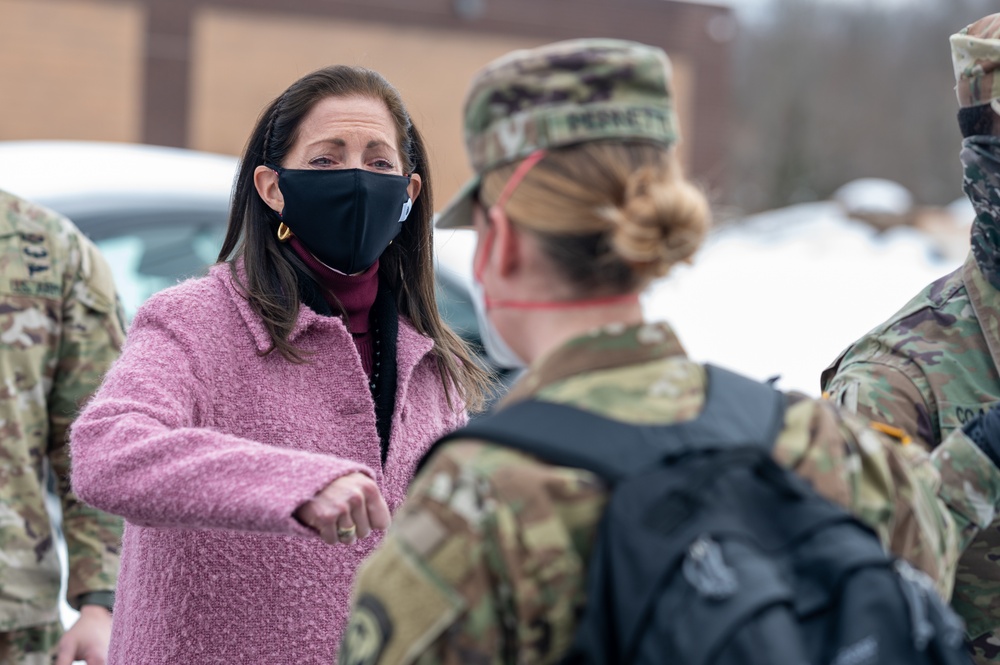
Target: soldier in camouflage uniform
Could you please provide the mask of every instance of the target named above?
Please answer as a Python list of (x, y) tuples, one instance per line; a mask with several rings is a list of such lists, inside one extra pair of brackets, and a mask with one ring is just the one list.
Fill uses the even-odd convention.
[[(703, 239), (708, 223), (708, 204), (679, 172), (674, 147), (677, 137), (667, 58), (658, 48), (612, 40), (576, 40), (514, 53), (491, 64), (475, 78), (466, 106), (466, 138), (477, 177), (440, 217), (439, 226), (475, 225), (479, 236), (474, 270), (490, 314), (483, 324), (507, 342), (510, 353), (532, 363), (500, 407), (531, 397), (577, 407), (632, 424), (667, 424), (694, 419), (706, 401), (705, 367), (688, 359), (674, 331), (664, 323), (644, 323), (637, 295), (651, 280), (692, 255)], [(483, 441), (455, 440), (440, 448), (418, 476), (381, 549), (361, 568), (349, 626), (342, 645), (340, 664), (556, 663), (568, 648), (584, 601), (588, 558), (609, 493), (591, 472), (550, 465), (511, 449)], [(956, 435), (932, 457), (821, 401), (792, 397), (773, 455), (810, 481), (823, 495), (850, 509), (875, 529), (885, 544), (929, 574), (947, 597), (959, 550), (991, 521), (1000, 495), (1000, 472), (970, 439)]]
[[(822, 390), (849, 410), (912, 434), (920, 444), (931, 450), (970, 427), (975, 420), (1000, 401), (1000, 141), (1000, 13), (979, 20), (951, 37), (959, 104), (959, 123), (965, 138), (960, 156), (965, 169), (964, 188), (977, 213), (972, 229), (972, 249), (962, 268), (930, 284), (893, 316), (849, 347), (822, 375)], [(976, 663), (1000, 663), (1000, 528), (993, 525), (976, 538), (960, 560), (952, 605), (964, 619)]]
[[(119, 564), (120, 521), (78, 502), (70, 487), (68, 429), (80, 405), (96, 390), (105, 371), (118, 355), (125, 334), (110, 270), (94, 246), (66, 218), (0, 191), (0, 381), (0, 581), (0, 663), (69, 665), (76, 658), (93, 665), (105, 663), (111, 620), (110, 613)], [(69, 554), (68, 603), (81, 611), (81, 617), (64, 636), (59, 619), (60, 564), (44, 499), (48, 472), (54, 476), (62, 506), (62, 526)]]

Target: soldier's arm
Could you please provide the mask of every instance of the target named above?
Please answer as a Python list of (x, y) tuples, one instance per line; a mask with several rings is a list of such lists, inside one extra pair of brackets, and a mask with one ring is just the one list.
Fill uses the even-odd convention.
[(454, 442), (435, 455), (416, 480), (381, 549), (363, 566), (355, 591), (355, 600), (340, 662), (417, 663), (424, 665), (449, 665), (463, 663), (551, 662), (569, 647), (584, 586), (585, 562), (605, 499), (605, 489), (584, 472), (541, 464), (507, 449), (470, 442)]
[(939, 494), (949, 507), (959, 530), (959, 544), (960, 552), (966, 549), (978, 533), (993, 524), (1000, 499), (1000, 471), (962, 429), (956, 429), (948, 437), (931, 455), (931, 460), (940, 477)]
[(102, 594), (89, 597), (101, 604), (109, 599), (117, 580), (122, 524), (121, 520), (84, 504), (78, 500), (71, 487), (68, 429), (83, 403), (96, 391), (106, 371), (120, 353), (124, 332), (110, 269), (95, 247), (83, 238), (76, 238), (71, 253), (70, 269), (64, 279), (61, 338), (55, 374), (49, 397), (50, 436), (48, 452), (62, 506), (63, 526), (69, 556), (68, 603), (77, 608), (82, 594)]
[[(937, 487), (937, 495), (945, 504), (957, 528), (959, 556), (963, 553), (979, 532), (991, 524), (999, 496), (997, 492), (998, 475), (996, 468), (958, 426), (964, 424), (962, 414), (948, 414), (947, 427), (933, 416), (940, 405), (927, 402), (934, 398), (918, 373), (911, 375), (893, 364), (867, 361), (856, 361), (842, 367), (824, 386), (832, 401), (866, 419), (898, 428), (903, 441), (911, 440), (924, 449), (935, 449), (929, 461), (933, 468), (929, 481)], [(905, 448), (904, 453), (914, 459), (915, 469), (926, 469), (928, 461), (916, 451)], [(969, 409), (967, 416), (971, 419), (975, 414)]]
[(488, 551), (494, 546), (489, 532), (495, 530), (507, 508), (487, 499), (485, 487), (462, 472), (447, 448), (436, 455), (418, 477), (378, 551), (362, 566), (355, 587), (351, 616), (342, 641), (339, 663), (458, 665), (463, 662), (500, 663), (504, 635), (498, 619), (512, 611), (495, 595), (496, 560)]
[(884, 423), (900, 430), (929, 450), (939, 443), (939, 428), (933, 416), (935, 405), (927, 402), (934, 399), (929, 390), (920, 388), (924, 381), (915, 368), (916, 375), (911, 376), (899, 366), (884, 362), (857, 360), (842, 365), (834, 376), (825, 378), (822, 388), (826, 396), (845, 410), (858, 415), (867, 420)]
[[(867, 421), (839, 411), (829, 402), (803, 400), (789, 408), (784, 431), (776, 443), (775, 454), (779, 460), (809, 480), (820, 493), (846, 508), (872, 527), (889, 550), (906, 559), (932, 577), (945, 598), (950, 597), (960, 548), (959, 533), (962, 527), (964, 506), (948, 494), (940, 492), (942, 485), (940, 472), (923, 449), (875, 429)], [(961, 456), (982, 455), (976, 450), (967, 448), (960, 451)], [(994, 497), (1000, 497), (999, 482)]]

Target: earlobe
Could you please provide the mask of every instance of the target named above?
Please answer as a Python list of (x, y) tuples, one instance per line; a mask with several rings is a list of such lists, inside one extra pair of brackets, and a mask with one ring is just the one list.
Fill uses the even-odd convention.
[(278, 185), (278, 176), (273, 169), (263, 165), (259, 165), (254, 172), (254, 184), (259, 196), (271, 209), (280, 214), (284, 207), (282, 194)]

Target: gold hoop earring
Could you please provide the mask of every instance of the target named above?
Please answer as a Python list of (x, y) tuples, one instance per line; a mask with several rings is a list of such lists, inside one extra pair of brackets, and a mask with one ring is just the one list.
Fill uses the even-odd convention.
[(282, 221), (279, 225), (277, 232), (277, 237), (280, 242), (287, 242), (293, 235), (293, 234), (289, 227)]

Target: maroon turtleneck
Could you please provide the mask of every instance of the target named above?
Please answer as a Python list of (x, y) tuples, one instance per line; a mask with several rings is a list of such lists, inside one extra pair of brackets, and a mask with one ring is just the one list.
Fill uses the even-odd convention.
[(339, 311), (342, 306), (346, 314), (347, 327), (351, 333), (366, 373), (371, 378), (374, 362), (374, 340), (370, 325), (370, 311), (378, 292), (378, 261), (364, 272), (354, 275), (346, 275), (327, 266), (314, 257), (294, 235), (290, 240), (291, 247), (316, 276), (322, 289), (322, 295), (334, 312)]

